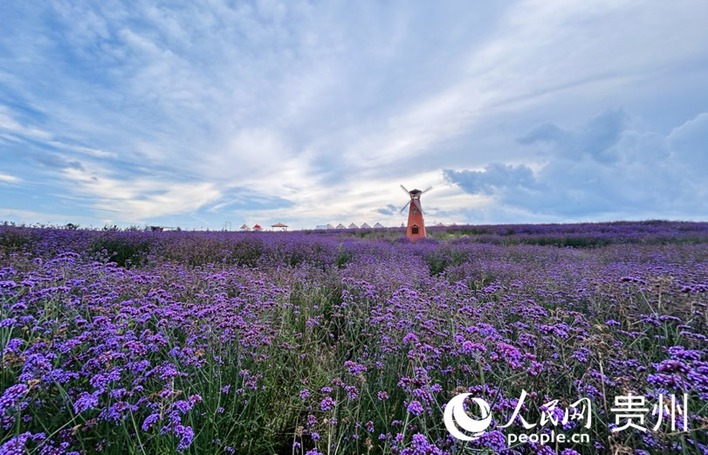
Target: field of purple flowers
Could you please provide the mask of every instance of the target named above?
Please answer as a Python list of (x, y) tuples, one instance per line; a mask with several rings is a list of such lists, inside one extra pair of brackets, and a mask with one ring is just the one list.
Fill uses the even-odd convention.
[[(400, 230), (277, 233), (100, 231), (0, 226), (0, 453), (145, 453), (430, 454), (495, 453), (584, 454), (708, 453), (708, 223), (647, 222), (542, 226), (466, 226), (430, 229), (428, 240), (408, 244)], [(462, 392), (488, 401), (493, 418), (485, 433), (471, 442), (454, 439), (442, 421), (446, 402)], [(587, 434), (584, 442), (506, 444), (510, 434)], [(586, 404), (585, 420), (564, 418), (579, 400)], [(631, 409), (617, 410), (623, 396), (635, 398)]]

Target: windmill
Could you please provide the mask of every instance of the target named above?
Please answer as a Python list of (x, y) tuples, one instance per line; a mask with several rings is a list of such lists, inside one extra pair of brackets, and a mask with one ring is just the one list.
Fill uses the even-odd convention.
[(407, 225), (406, 234), (407, 238), (411, 241), (426, 237), (426, 232), (423, 217), (423, 212), (419, 197), (433, 187), (429, 187), (423, 191), (416, 189), (409, 191), (402, 184), (401, 187), (409, 196), (410, 200), (401, 210), (402, 213), (408, 206), (409, 208), (408, 221)]

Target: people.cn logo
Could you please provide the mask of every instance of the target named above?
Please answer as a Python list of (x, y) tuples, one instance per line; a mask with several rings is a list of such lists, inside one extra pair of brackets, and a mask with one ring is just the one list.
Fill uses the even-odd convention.
[[(467, 441), (475, 440), (482, 436), (491, 423), (492, 416), (489, 404), (481, 398), (472, 398), (471, 400), (480, 408), (482, 419), (478, 420), (471, 418), (466, 412), (464, 408), (464, 402), (471, 393), (465, 393), (453, 397), (447, 404), (444, 411), (444, 422), (447, 429), (452, 436), (460, 440)], [(471, 435), (463, 433), (460, 429), (464, 430)]]

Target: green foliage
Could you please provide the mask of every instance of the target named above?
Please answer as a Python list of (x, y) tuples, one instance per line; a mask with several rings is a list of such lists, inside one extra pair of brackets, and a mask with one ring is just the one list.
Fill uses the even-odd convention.
[(230, 248), (231, 255), (230, 262), (240, 266), (251, 267), (256, 267), (265, 250), (265, 246), (261, 238), (246, 238), (238, 241)]
[(468, 255), (466, 251), (460, 249), (456, 249), (452, 247), (439, 247), (423, 255), (423, 259), (428, 267), (429, 271), (432, 276), (438, 276), (442, 274), (450, 267), (462, 264), (467, 261)]
[(9, 252), (23, 251), (33, 244), (35, 240), (32, 230), (13, 227), (6, 227), (0, 231), (0, 250), (5, 250)]
[(343, 268), (353, 260), (354, 256), (354, 252), (350, 250), (343, 247), (340, 247), (337, 252), (337, 255), (335, 259), (335, 263), (338, 268)]
[(133, 267), (139, 267), (143, 265), (147, 262), (151, 247), (150, 242), (140, 238), (135, 238), (106, 235), (98, 238), (92, 242), (88, 251), (99, 259), (106, 262), (114, 262), (119, 266), (128, 268)]

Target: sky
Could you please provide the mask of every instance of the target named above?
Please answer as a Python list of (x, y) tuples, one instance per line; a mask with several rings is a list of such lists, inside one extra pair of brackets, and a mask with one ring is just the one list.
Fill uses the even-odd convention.
[(285, 223), (295, 230), (330, 223), (400, 226), (407, 216), (401, 209), (409, 199), (402, 189), (434, 187), (421, 200), (427, 224), (550, 223), (661, 219), (708, 221), (708, 2), (701, 0), (648, 1), (558, 0), (474, 2), (465, 1), (404, 1), (200, 0), (192, 2), (58, 0), (38, 2), (0, 1), (0, 221), (46, 225), (78, 224), (83, 227), (159, 225), (187, 229), (237, 229), (242, 225)]

